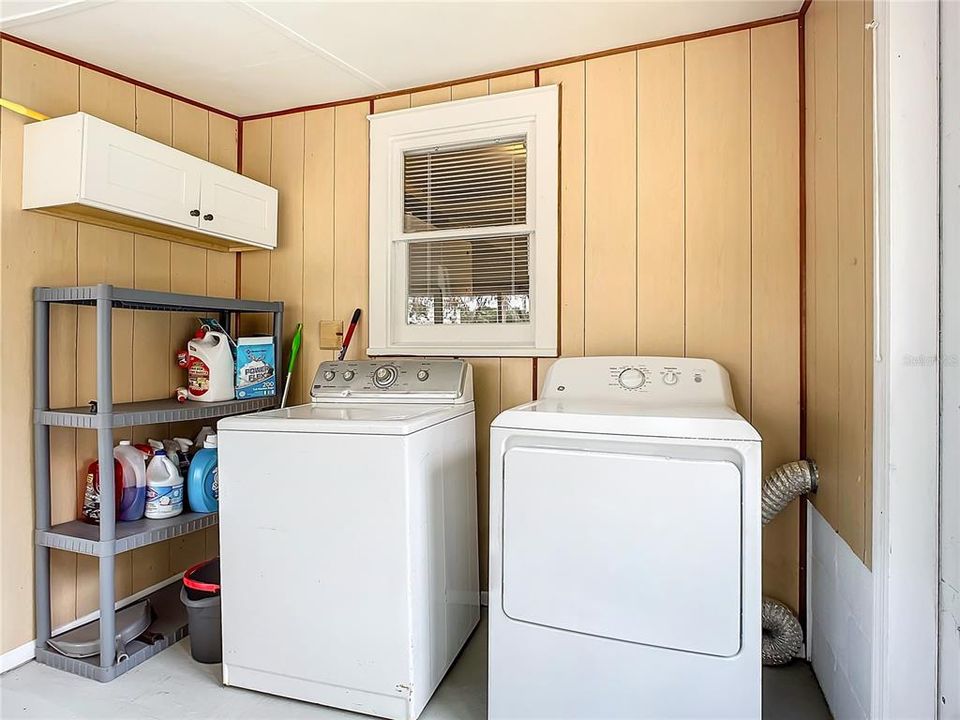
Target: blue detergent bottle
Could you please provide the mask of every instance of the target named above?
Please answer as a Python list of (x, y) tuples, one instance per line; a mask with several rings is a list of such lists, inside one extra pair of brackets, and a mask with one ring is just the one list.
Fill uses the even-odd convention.
[(189, 506), (192, 512), (202, 513), (217, 512), (219, 505), (218, 461), (217, 448), (217, 434), (211, 434), (204, 439), (203, 448), (194, 455), (189, 468), (187, 486), (187, 494)]

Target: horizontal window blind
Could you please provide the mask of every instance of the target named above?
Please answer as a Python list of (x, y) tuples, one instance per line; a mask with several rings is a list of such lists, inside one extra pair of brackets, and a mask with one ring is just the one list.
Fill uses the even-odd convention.
[(433, 324), (457, 324), (526, 323), (530, 321), (530, 243), (527, 234), (496, 238), (413, 241), (407, 243), (407, 323), (416, 325)]
[(408, 151), (404, 155), (404, 232), (526, 224), (527, 180), (527, 146), (525, 137), (513, 137), (463, 146)]

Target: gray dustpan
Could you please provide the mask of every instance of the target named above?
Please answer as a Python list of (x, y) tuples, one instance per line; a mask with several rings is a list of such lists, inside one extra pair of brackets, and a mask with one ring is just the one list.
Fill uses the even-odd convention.
[[(148, 599), (117, 612), (115, 621), (117, 631), (115, 643), (118, 663), (125, 658), (124, 648), (127, 644), (145, 632), (152, 622), (153, 616), (150, 600)], [(50, 647), (67, 657), (76, 658), (84, 658), (98, 655), (100, 651), (99, 642), (100, 624), (97, 620), (46, 641)]]

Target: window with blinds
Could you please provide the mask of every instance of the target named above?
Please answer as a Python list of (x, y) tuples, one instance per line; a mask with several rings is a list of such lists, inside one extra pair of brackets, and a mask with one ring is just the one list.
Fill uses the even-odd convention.
[[(464, 237), (410, 241), (407, 246), (407, 323), (417, 325), (526, 323), (530, 321), (530, 276), (529, 235), (510, 234), (497, 237)], [(527, 138), (520, 136), (452, 147), (411, 150), (404, 154), (404, 233), (435, 232), (438, 236), (447, 231), (525, 226), (527, 211)]]
[(529, 239), (526, 235), (513, 237), (412, 242), (408, 246), (408, 266), (407, 323), (414, 324), (527, 323), (530, 319)]
[(555, 356), (557, 348), (558, 183), (559, 93), (556, 85), (370, 115), (370, 217), (369, 354)]
[(526, 138), (521, 137), (480, 143), (462, 147), (409, 151), (404, 154), (404, 232), (457, 228), (472, 228), (524, 224), (526, 220), (526, 197), (527, 155)]

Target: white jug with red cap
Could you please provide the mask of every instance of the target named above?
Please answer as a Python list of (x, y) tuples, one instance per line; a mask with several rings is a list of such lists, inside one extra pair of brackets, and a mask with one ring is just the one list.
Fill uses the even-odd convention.
[(209, 402), (232, 400), (235, 396), (235, 384), (234, 361), (228, 337), (223, 332), (213, 331), (200, 331), (198, 336), (190, 340), (187, 347), (187, 372), (188, 376), (187, 389), (187, 397), (191, 400)]

